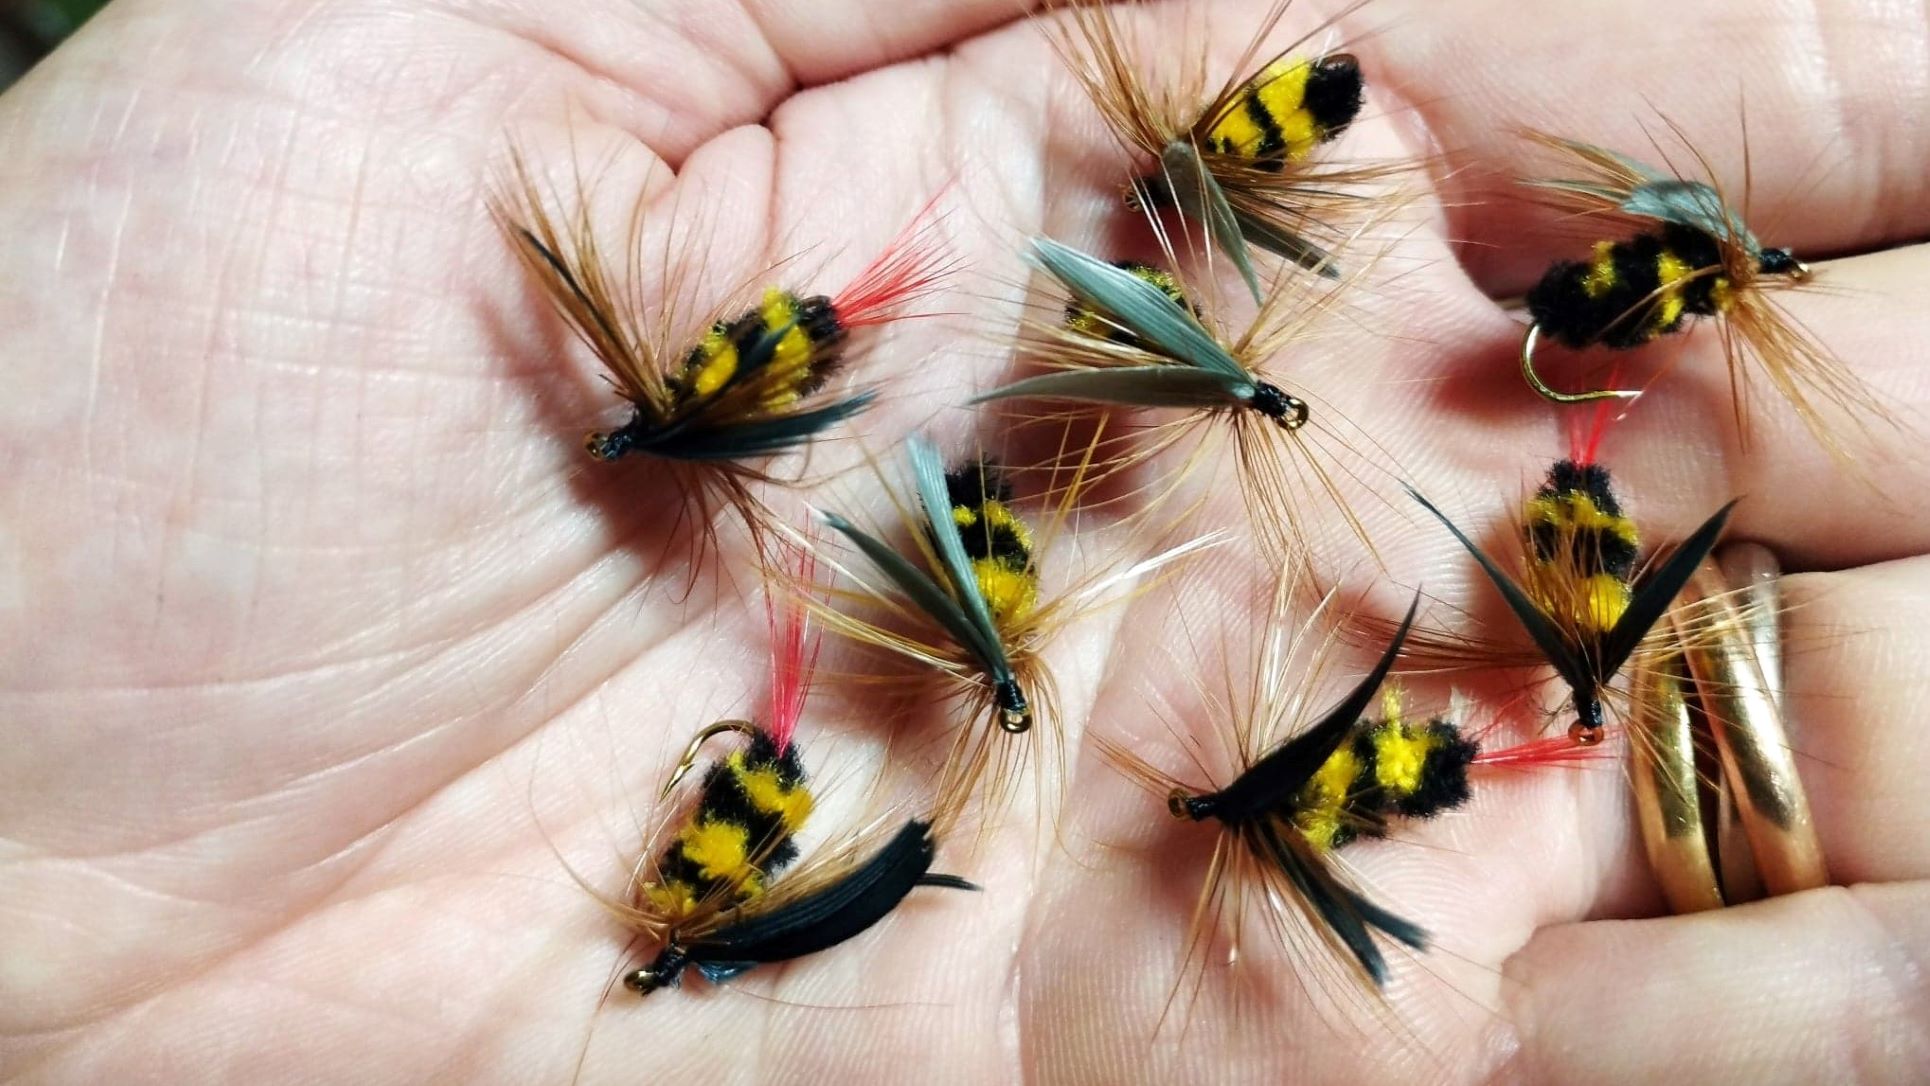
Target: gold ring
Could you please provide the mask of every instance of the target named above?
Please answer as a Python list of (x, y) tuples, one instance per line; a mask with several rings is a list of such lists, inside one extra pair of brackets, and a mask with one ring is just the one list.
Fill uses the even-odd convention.
[[(1771, 550), (1757, 543), (1743, 542), (1726, 545), (1717, 560), (1729, 586), (1763, 685), (1780, 710), (1784, 708), (1782, 673), (1780, 566)], [(1717, 799), (1716, 855), (1719, 866), (1718, 875), (1727, 903), (1736, 904), (1765, 897), (1766, 890), (1744, 827), (1734, 782), (1723, 773)], [(1785, 711), (1781, 718), (1786, 734), (1791, 723)]]
[(1635, 705), (1633, 742), (1634, 762), (1630, 775), (1641, 834), (1650, 864), (1672, 913), (1684, 914), (1722, 907), (1726, 902), (1715, 870), (1701, 806), (1700, 776), (1695, 756), (1693, 723), (1686, 688), (1691, 681), (1683, 654), (1678, 648), (1639, 659), (1632, 671), (1631, 694)]
[(1635, 660), (1630, 674), (1636, 763), (1631, 773), (1639, 824), (1652, 870), (1673, 913), (1688, 913), (1826, 885), (1828, 871), (1787, 736), (1782, 691), (1779, 566), (1772, 552), (1756, 544), (1734, 544), (1702, 566), (1669, 614), (1669, 643)]
[[(1766, 607), (1760, 602), (1774, 590), (1774, 559), (1763, 550), (1743, 560), (1752, 568), (1750, 583), (1735, 592), (1719, 567), (1708, 560), (1684, 592), (1682, 608), (1698, 608), (1702, 634), (1685, 640), (1685, 652), (1698, 695), (1708, 715), (1724, 775), (1733, 788), (1741, 829), (1747, 838), (1766, 892), (1775, 896), (1827, 885), (1828, 877), (1813, 819), (1783, 724), (1781, 702), (1766, 673), (1780, 674), (1780, 629), (1773, 601)], [(1766, 670), (1757, 652), (1760, 643), (1771, 664)]]

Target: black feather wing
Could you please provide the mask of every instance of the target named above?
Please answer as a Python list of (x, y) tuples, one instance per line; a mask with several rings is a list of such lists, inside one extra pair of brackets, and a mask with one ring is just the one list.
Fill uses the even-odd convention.
[(876, 854), (838, 880), (768, 913), (748, 915), (687, 944), (684, 948), (692, 962), (763, 963), (786, 961), (821, 951), (859, 935), (888, 915), (918, 885), (959, 886), (963, 881), (927, 881), (936, 850), (929, 823), (911, 819)]
[(1287, 802), (1351, 734), (1398, 656), (1414, 620), (1419, 602), (1418, 594), (1376, 666), (1348, 695), (1317, 723), (1266, 754), (1220, 792), (1198, 797), (1195, 802), (1205, 805), (1224, 823), (1257, 820)]

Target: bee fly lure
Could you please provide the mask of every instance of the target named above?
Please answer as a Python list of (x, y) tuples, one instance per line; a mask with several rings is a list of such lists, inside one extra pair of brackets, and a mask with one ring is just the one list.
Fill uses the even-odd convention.
[(678, 984), (685, 969), (694, 967), (712, 983), (726, 981), (760, 964), (781, 962), (813, 954), (860, 935), (890, 914), (913, 889), (921, 886), (976, 890), (976, 885), (956, 876), (930, 873), (936, 847), (928, 822), (909, 820), (869, 858), (837, 876), (767, 909), (741, 908), (719, 914), (714, 923), (684, 929), (668, 941), (651, 963), (624, 976), (624, 985), (641, 995)]
[(746, 737), (746, 746), (707, 768), (695, 804), (673, 842), (660, 854), (650, 875), (636, 879), (631, 903), (617, 910), (632, 926), (661, 943), (649, 965), (624, 975), (625, 986), (642, 994), (678, 984), (685, 969), (695, 966), (711, 982), (726, 980), (758, 964), (789, 960), (828, 948), (870, 929), (917, 886), (977, 889), (960, 878), (929, 873), (936, 846), (928, 821), (908, 820), (890, 839), (861, 861), (862, 842), (853, 842), (778, 879), (799, 857), (795, 837), (816, 805), (793, 737), (802, 711), (816, 655), (816, 639), (808, 634), (802, 608), (768, 608), (774, 650), (767, 725), (728, 719), (699, 731), (662, 789), (663, 799), (696, 764), (701, 748), (711, 738), (730, 731)]
[(1764, 245), (1714, 184), (1681, 178), (1605, 148), (1533, 132), (1529, 138), (1562, 156), (1580, 177), (1526, 181), (1583, 215), (1609, 214), (1636, 221), (1644, 229), (1622, 240), (1597, 240), (1589, 260), (1553, 263), (1525, 298), (1532, 321), (1524, 335), (1519, 358), (1524, 378), (1542, 397), (1558, 402), (1634, 397), (1640, 390), (1608, 389), (1570, 394), (1554, 390), (1536, 373), (1535, 358), (1544, 337), (1576, 350), (1594, 346), (1627, 351), (1684, 330), (1695, 316), (1721, 318), (1738, 422), (1742, 422), (1741, 382), (1748, 376), (1743, 362), (1752, 358), (1819, 440), (1835, 452), (1838, 446), (1819, 415), (1819, 399), (1869, 418), (1889, 418), (1887, 410), (1863, 382), (1783, 311), (1771, 293), (1810, 282), (1812, 269), (1787, 249)]
[[(1173, 207), (1204, 226), (1216, 246), (1234, 263), (1257, 302), (1262, 290), (1245, 248), (1251, 244), (1333, 279), (1339, 276), (1330, 254), (1306, 235), (1321, 230), (1320, 216), (1338, 206), (1350, 181), (1370, 179), (1373, 170), (1319, 170), (1307, 164), (1312, 151), (1346, 131), (1362, 108), (1364, 83), (1357, 58), (1341, 52), (1303, 59), (1291, 55), (1306, 39), (1274, 55), (1249, 77), (1230, 79), (1194, 113), (1183, 107), (1186, 92), (1148, 86), (1141, 73), (1143, 65), (1118, 22), (1117, 4), (1067, 0), (1059, 6), (1066, 21), (1047, 33), (1120, 142), (1143, 156), (1154, 168), (1134, 183), (1134, 201), (1152, 208)], [(1275, 2), (1261, 22), (1241, 62), (1250, 63), (1288, 5)]]
[(774, 286), (741, 315), (715, 321), (692, 346), (661, 342), (657, 327), (634, 303), (636, 271), (607, 267), (586, 207), (566, 219), (551, 214), (524, 160), (515, 158), (512, 182), (495, 196), (492, 211), (518, 257), (578, 337), (593, 351), (632, 413), (622, 426), (588, 435), (585, 450), (599, 462), (642, 454), (691, 468), (697, 489), (713, 488), (751, 520), (757, 506), (745, 483), (769, 478), (761, 462), (808, 445), (814, 438), (867, 409), (876, 396), (872, 390), (828, 393), (827, 382), (843, 363), (852, 332), (901, 318), (906, 304), (935, 290), (952, 271), (929, 206), (849, 286), (834, 295), (807, 295)]
[(1605, 725), (1602, 695), (1717, 543), (1736, 502), (1723, 505), (1637, 583), (1634, 576), (1638, 534), (1611, 491), (1608, 469), (1597, 463), (1565, 459), (1554, 463), (1543, 485), (1526, 503), (1521, 531), (1527, 552), (1524, 581), (1516, 581), (1429, 501), (1410, 488), (1413, 498), (1442, 522), (1475, 559), (1540, 652), (1572, 692), (1576, 719), (1569, 732), (1574, 742), (1599, 743)]
[(1235, 335), (1202, 317), (1173, 273), (1143, 265), (1116, 265), (1047, 238), (1035, 238), (1031, 258), (1067, 291), (1066, 318), (1054, 324), (1037, 323), (1037, 358), (1047, 370), (979, 394), (972, 403), (1025, 399), (1101, 406), (1168, 408), (1182, 413), (1136, 452), (1097, 467), (1102, 475), (1157, 454), (1197, 426), (1221, 427), (1232, 442), (1240, 490), (1257, 535), (1273, 556), (1284, 557), (1306, 542), (1309, 514), (1302, 495), (1320, 492), (1371, 551), (1374, 545), (1344, 492), (1342, 476), (1358, 480), (1375, 467), (1351, 439), (1362, 432), (1339, 413), (1323, 406), (1318, 424), (1309, 401), (1289, 390), (1265, 370), (1302, 337), (1321, 309), (1319, 301), (1279, 284), (1245, 330)]
[(1428, 942), (1424, 928), (1379, 906), (1341, 881), (1327, 860), (1334, 841), (1321, 842), (1303, 832), (1306, 808), (1302, 798), (1339, 752), (1357, 737), (1358, 723), (1400, 653), (1418, 606), (1418, 596), (1372, 671), (1318, 722), (1254, 761), (1233, 782), (1218, 791), (1199, 793), (1175, 786), (1167, 804), (1174, 817), (1192, 821), (1215, 820), (1259, 860), (1280, 873), (1377, 988), (1386, 981), (1385, 959), (1374, 938), (1375, 932), (1420, 951)]
[[(848, 538), (919, 611), (939, 626), (970, 659), (989, 684), (1001, 728), (1009, 732), (1023, 733), (1032, 727), (1033, 709), (1008, 649), (1004, 630), (1027, 617), (1037, 599), (1037, 572), (1032, 560), (1030, 531), (1009, 508), (1009, 496), (994, 467), (980, 462), (948, 475), (937, 451), (926, 439), (914, 435), (906, 445), (923, 514), (921, 527), (939, 568), (929, 573), (882, 541), (835, 514), (823, 514), (830, 526)], [(970, 546), (961, 528), (972, 528)]]

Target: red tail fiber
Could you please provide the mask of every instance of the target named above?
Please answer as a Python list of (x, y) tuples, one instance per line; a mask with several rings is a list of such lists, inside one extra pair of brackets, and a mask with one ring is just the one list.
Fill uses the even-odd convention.
[[(767, 592), (766, 605), (772, 653), (769, 703), (766, 729), (781, 751), (790, 745), (811, 686), (821, 639), (818, 631), (808, 623), (806, 609), (802, 601), (788, 596), (780, 602)], [(814, 585), (815, 561), (809, 548), (795, 547), (795, 573), (801, 586)]]
[[(1601, 444), (1609, 428), (1622, 415), (1611, 415), (1611, 410), (1619, 404), (1614, 400), (1600, 400), (1588, 410), (1588, 421), (1584, 424), (1575, 412), (1568, 415), (1570, 448), (1569, 459), (1580, 467), (1597, 463)], [(1619, 387), (1620, 363), (1611, 368), (1607, 387)]]
[(1610, 752), (1606, 744), (1581, 745), (1565, 735), (1549, 737), (1499, 749), (1482, 749), (1473, 760), (1472, 765), (1493, 769), (1532, 769), (1550, 766), (1584, 766), (1605, 756)]
[(1473, 737), (1481, 748), (1471, 762), (1474, 766), (1500, 770), (1531, 770), (1553, 766), (1580, 767), (1612, 754), (1611, 744), (1584, 745), (1576, 742), (1565, 733), (1503, 747), (1492, 747), (1487, 740), (1501, 728), (1502, 720), (1517, 710), (1526, 710), (1529, 694), (1523, 690), (1497, 707), (1493, 722)]
[(897, 237), (832, 302), (841, 325), (850, 328), (881, 324), (900, 318), (899, 307), (934, 293), (958, 267), (940, 229), (943, 219), (933, 211), (952, 186), (947, 185), (931, 198)]

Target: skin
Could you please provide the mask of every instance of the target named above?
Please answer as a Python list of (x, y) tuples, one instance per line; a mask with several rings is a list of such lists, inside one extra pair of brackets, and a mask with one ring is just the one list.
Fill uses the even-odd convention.
[[(1041, 230), (1078, 245), (1143, 236), (1118, 205), (1125, 162), (1034, 32), (1005, 2), (704, 3), (119, 0), (0, 100), (0, 312), (8, 329), (7, 395), (0, 397), (0, 1068), (21, 1081), (1603, 1081), (1918, 1080), (1930, 1071), (1928, 19), (1891, 3), (1578, 5), (1546, 19), (1508, 1), (1381, 0), (1348, 19), (1373, 89), (1354, 153), (1448, 153), (1387, 263), (1350, 302), (1359, 314), (1293, 357), (1293, 380), (1372, 432), (1399, 466), (1373, 484), (1394, 495), (1358, 506), (1389, 569), (1367, 606), (1397, 615), (1412, 584), (1499, 622), (1492, 595), (1447, 535), (1397, 500), (1389, 474), (1410, 480), (1488, 540), (1520, 487), (1566, 448), (1562, 422), (1512, 368), (1519, 326), (1489, 299), (1522, 292), (1548, 259), (1585, 252), (1586, 239), (1516, 197), (1505, 182), (1531, 168), (1507, 130), (1528, 124), (1642, 154), (1659, 112), (1691, 132), (1722, 177), (1741, 172), (1738, 102), (1747, 100), (1757, 232), (1827, 264), (1830, 289), (1788, 307), (1895, 406), (1904, 426), (1856, 438), (1855, 459), (1881, 491), (1848, 478), (1771, 396), (1748, 404), (1746, 444), (1708, 330), (1667, 349), (1679, 361), (1610, 437), (1605, 454), (1652, 540), (1684, 531), (1741, 494), (1733, 533), (1774, 547), (1792, 570), (1785, 625), (1794, 740), (1837, 886), (1711, 914), (1665, 918), (1631, 827), (1615, 763), (1488, 781), (1472, 809), (1359, 849), (1354, 862), (1379, 899), (1435, 931), (1440, 951), (1400, 961), (1391, 1012), (1369, 1012), (1316, 946), (1290, 961), (1253, 936), (1231, 977), (1216, 957), (1200, 997), (1163, 1023), (1208, 834), (1174, 822), (1095, 754), (1102, 734), (1191, 776), (1174, 736), (1222, 733), (1190, 676), (1238, 672), (1266, 582), (1238, 544), (1061, 633), (1048, 658), (1060, 676), (1065, 790), (1023, 788), (1010, 813), (941, 853), (941, 867), (981, 882), (984, 894), (920, 891), (882, 927), (835, 951), (714, 990), (697, 981), (639, 1004), (621, 989), (597, 1009), (626, 937), (565, 872), (615, 894), (652, 818), (654, 789), (695, 728), (762, 698), (765, 645), (760, 598), (735, 533), (721, 543), (725, 577), (680, 566), (647, 465), (589, 465), (581, 433), (620, 420), (593, 366), (546, 311), (485, 211), (486, 185), (513, 133), (566, 193), (572, 161), (620, 250), (622, 216), (642, 190), (652, 239), (674, 221), (724, 223), (707, 249), (706, 289), (802, 249), (814, 283), (842, 283), (949, 178), (947, 234), (971, 270), (938, 305), (950, 316), (892, 328), (856, 371), (885, 381), (887, 401), (825, 453), (829, 476), (921, 425), (962, 447), (974, 426), (956, 403), (1014, 372), (997, 339), (1018, 316), (1022, 238)], [(874, 791), (882, 708), (867, 688), (833, 688), (808, 709), (801, 737), (828, 790), (822, 826), (915, 797), (932, 747), (909, 743)], [(1143, 551), (1151, 541), (1098, 515), (1048, 588)], [(1330, 582), (1373, 580), (1335, 516), (1310, 505)], [(1524, 735), (1541, 719), (1478, 679), (1467, 718)], [(864, 471), (816, 480), (811, 500), (881, 512), (877, 481)], [(1237, 55), (1260, 6), (1214, 4), (1214, 56)], [(1196, 526), (1245, 524), (1224, 474)], [(1418, 711), (1445, 705), (1446, 686), (1410, 687)], [(1192, 638), (1125, 638), (1120, 631), (1185, 628)]]

